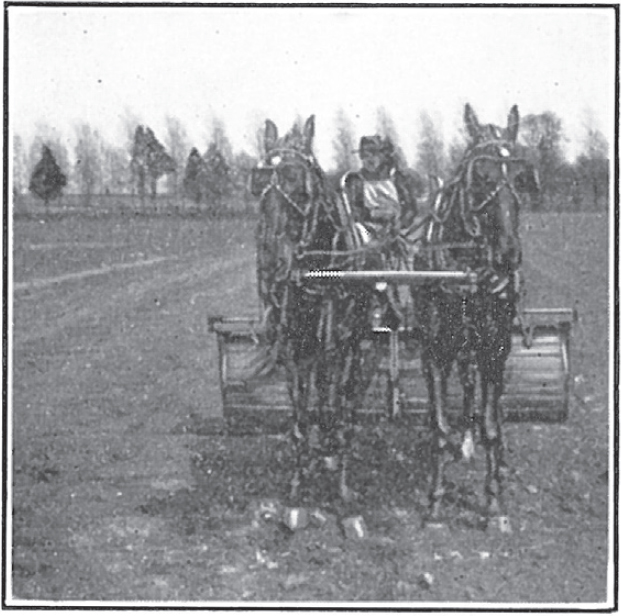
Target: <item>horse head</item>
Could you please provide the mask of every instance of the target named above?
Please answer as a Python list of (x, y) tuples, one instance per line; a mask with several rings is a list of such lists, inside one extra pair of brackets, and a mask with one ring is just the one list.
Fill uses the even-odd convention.
[(313, 177), (316, 164), (312, 149), (312, 144), (314, 133), (314, 116), (310, 116), (302, 130), (296, 125), (283, 137), (279, 138), (277, 126), (270, 120), (266, 120), (264, 139), (265, 158), (252, 171), (252, 193), (260, 199), (261, 215), (270, 221), (273, 228), (277, 229), (280, 237), (296, 244), (304, 240), (304, 231), (312, 215), (311, 208), (313, 201), (314, 184)]
[[(336, 201), (336, 194), (329, 184), (313, 153), (313, 141), (315, 129), (315, 116), (310, 116), (301, 129), (297, 124), (286, 134), (279, 138), (278, 127), (270, 119), (266, 121), (264, 138), (265, 158), (253, 171), (252, 190), (255, 195), (260, 197), (261, 216), (269, 227), (275, 229), (277, 240), (287, 246), (290, 251), (299, 255), (308, 250), (318, 252), (323, 251), (327, 252), (336, 247), (335, 238), (343, 227)], [(319, 268), (322, 264), (315, 259), (313, 266)]]
[(519, 114), (517, 106), (511, 107), (506, 128), (502, 128), (491, 124), (481, 124), (470, 105), (466, 104), (464, 117), (465, 125), (471, 140), (461, 167), (463, 188), (466, 197), (462, 200), (461, 213), (467, 230), (474, 237), (483, 238), (490, 252), (491, 265), (505, 270), (509, 273), (516, 270), (521, 262), (521, 246), (519, 234), (519, 216), (520, 206), (519, 189), (531, 168), (525, 159), (518, 156), (516, 143), (519, 126)]

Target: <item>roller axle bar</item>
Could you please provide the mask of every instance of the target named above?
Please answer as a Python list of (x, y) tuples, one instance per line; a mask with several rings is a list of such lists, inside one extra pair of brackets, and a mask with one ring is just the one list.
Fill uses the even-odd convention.
[(300, 272), (299, 276), (301, 280), (352, 282), (369, 282), (373, 283), (386, 282), (407, 285), (420, 284), (431, 281), (476, 284), (477, 276), (475, 272), (453, 271), (409, 271), (375, 270), (342, 271), (337, 270), (313, 270)]

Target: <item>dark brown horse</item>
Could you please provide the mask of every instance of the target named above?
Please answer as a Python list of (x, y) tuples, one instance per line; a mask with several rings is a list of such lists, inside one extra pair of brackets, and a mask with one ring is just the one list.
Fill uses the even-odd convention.
[(314, 117), (310, 117), (302, 129), (295, 127), (280, 139), (274, 122), (267, 120), (265, 134), (265, 159), (253, 172), (253, 191), (260, 199), (260, 219), (257, 231), (257, 266), (260, 297), (263, 303), (267, 345), (274, 365), (284, 365), (293, 412), (291, 430), (296, 460), (290, 495), (292, 501), (299, 501), (301, 483), (319, 463), (331, 471), (338, 471), (338, 493), (345, 502), (352, 496), (347, 483), (348, 450), (353, 433), (355, 413), (363, 394), (361, 372), (361, 342), (369, 325), (369, 299), (373, 290), (366, 287), (348, 288), (341, 283), (310, 282), (302, 279), (299, 272), (315, 269), (353, 269), (361, 267), (364, 252), (360, 247), (351, 217), (330, 185), (313, 155)]
[[(506, 361), (511, 350), (511, 332), (519, 301), (519, 271), (522, 255), (519, 231), (520, 198), (516, 189), (532, 171), (525, 160), (515, 155), (519, 116), (516, 105), (511, 109), (506, 128), (480, 124), (470, 105), (465, 106), (465, 125), (471, 141), (454, 176), (437, 194), (426, 229), (425, 237), (414, 267), (447, 270), (465, 270), (477, 273), (478, 284), (458, 286), (436, 283), (412, 289), (414, 310), (421, 335), (423, 368), (427, 384), (433, 435), (429, 522), (439, 523), (441, 519), (441, 503), (444, 492), (444, 468), (451, 459), (470, 458), (474, 452), (474, 438), (478, 430), (486, 452), (487, 470), (485, 486), (486, 500), (486, 519), (506, 521), (502, 497), (501, 470), (503, 446), (500, 406)], [(447, 408), (447, 384), (452, 368), (457, 363), (463, 391), (463, 411), (460, 438), (456, 441)], [(477, 380), (480, 388), (480, 405), (474, 404)]]

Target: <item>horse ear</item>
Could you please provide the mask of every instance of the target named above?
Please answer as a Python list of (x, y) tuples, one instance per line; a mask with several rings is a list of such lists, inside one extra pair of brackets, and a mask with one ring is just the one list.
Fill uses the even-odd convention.
[(519, 128), (519, 113), (517, 105), (513, 105), (508, 116), (507, 133), (509, 141), (514, 142), (516, 141)]
[(278, 129), (276, 125), (271, 120), (267, 119), (265, 125), (264, 143), (266, 152), (268, 152), (273, 149), (276, 145), (278, 138)]
[(465, 107), (464, 116), (464, 122), (467, 130), (471, 137), (475, 139), (479, 136), (480, 132), (480, 125), (477, 117), (469, 103), (466, 103)]
[(311, 115), (307, 120), (304, 126), (303, 134), (304, 140), (304, 147), (307, 153), (311, 153), (312, 149), (312, 144), (314, 136), (315, 130), (315, 116)]

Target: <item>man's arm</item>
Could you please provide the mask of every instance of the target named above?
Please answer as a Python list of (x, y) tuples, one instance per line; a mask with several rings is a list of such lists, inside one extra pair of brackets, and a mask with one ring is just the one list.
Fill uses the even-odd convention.
[(357, 172), (347, 172), (343, 177), (341, 181), (341, 189), (344, 202), (349, 209), (353, 218), (354, 222), (363, 222), (365, 219), (365, 213), (363, 203), (363, 194), (362, 179)]
[(415, 187), (410, 178), (401, 172), (397, 172), (396, 180), (402, 206), (400, 221), (400, 229), (406, 229), (411, 226), (418, 213), (418, 207)]

